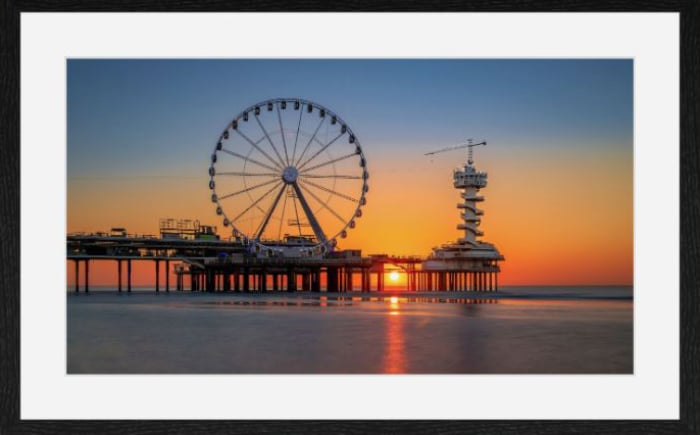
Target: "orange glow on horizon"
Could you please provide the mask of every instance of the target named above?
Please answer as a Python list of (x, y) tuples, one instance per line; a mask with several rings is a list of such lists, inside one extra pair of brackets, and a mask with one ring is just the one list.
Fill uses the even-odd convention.
[[(480, 228), (485, 234), (482, 240), (495, 244), (506, 259), (501, 265), (499, 285), (631, 285), (633, 278), (633, 212), (632, 153), (618, 153), (601, 150), (587, 151), (585, 146), (534, 153), (524, 146), (521, 151), (505, 154), (494, 146), (476, 152), (476, 168), (489, 173), (489, 185), (479, 192), (486, 200), (478, 206), (485, 211)], [(363, 255), (379, 254), (428, 256), (432, 248), (461, 237), (462, 233), (457, 229), (459, 192), (452, 187), (452, 168), (464, 158), (459, 153), (432, 160), (419, 155), (373, 155), (371, 150), (382, 150), (383, 144), (375, 144), (367, 150), (372, 179), (364, 213), (346, 239), (339, 240), (339, 249), (361, 249)], [(158, 219), (162, 217), (189, 218), (217, 226), (222, 238), (228, 237), (213, 210), (206, 184), (207, 176), (200, 180), (184, 179), (114, 180), (69, 181), (67, 204), (68, 232), (87, 232), (108, 231), (112, 227), (126, 227), (129, 233), (158, 235)], [(90, 262), (91, 284), (116, 284), (116, 261)], [(154, 270), (153, 262), (134, 262), (133, 285), (152, 285)], [(387, 290), (405, 289), (405, 274), (393, 271), (388, 274)], [(74, 270), (72, 262), (66, 262), (68, 286), (73, 284)], [(164, 286), (164, 271), (162, 266), (160, 284)], [(175, 277), (171, 273), (170, 284), (174, 287)], [(396, 147), (387, 143), (387, 150)]]

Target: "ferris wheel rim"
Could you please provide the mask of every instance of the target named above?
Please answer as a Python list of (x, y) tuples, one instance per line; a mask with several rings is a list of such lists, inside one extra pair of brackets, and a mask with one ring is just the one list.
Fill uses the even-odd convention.
[[(366, 203), (369, 173), (363, 148), (357, 136), (345, 121), (331, 109), (308, 99), (289, 97), (267, 99), (249, 106), (237, 114), (225, 127), (218, 139), (209, 168), (210, 187), (218, 215), (223, 215), (225, 227), (231, 226), (233, 235), (257, 249), (273, 249), (282, 242), (281, 235), (284, 215), (290, 188), (296, 192), (293, 198), (298, 199), (314, 232), (313, 243), (300, 247), (297, 251), (326, 252), (337, 246), (337, 239), (346, 237), (348, 229), (354, 228), (356, 219), (362, 216), (362, 208)], [(249, 177), (272, 177), (267, 181), (250, 186), (244, 183), (245, 188), (240, 191), (221, 196), (217, 194), (215, 178), (219, 175), (239, 175), (245, 180)], [(244, 192), (253, 200), (250, 191), (271, 185), (261, 196), (235, 217), (230, 218), (219, 201)], [(300, 113), (291, 154), (286, 140), (280, 110), (285, 110), (287, 104), (292, 104)], [(319, 112), (321, 118), (313, 134), (297, 158), (302, 118), (306, 110), (309, 114), (315, 109)], [(272, 111), (273, 107), (277, 113), (284, 154), (277, 148), (259, 118), (263, 110)], [(347, 133), (349, 144), (354, 145), (354, 152), (319, 163), (316, 159)], [(318, 131), (329, 117), (332, 125), (340, 124), (340, 133), (320, 148), (306, 155), (314, 140), (322, 145), (316, 138)], [(217, 152), (229, 154), (244, 161), (244, 171), (216, 173)], [(262, 240), (262, 235), (283, 194), (285, 195), (277, 240)], [(253, 207), (257, 207), (265, 216), (255, 232), (243, 231), (237, 221)], [(341, 221), (340, 229), (327, 237), (315, 219), (315, 215), (326, 209), (335, 218)], [(230, 130), (237, 132), (251, 147), (247, 155), (223, 148), (223, 143), (228, 139)], [(362, 180), (359, 198), (355, 198), (335, 190), (338, 179), (353, 179)], [(237, 128), (239, 121), (248, 122), (250, 113), (264, 134), (258, 141), (253, 141)], [(360, 160), (361, 175), (337, 174), (335, 164), (352, 156)], [(349, 216), (343, 217), (329, 205), (333, 196), (357, 203)], [(267, 213), (257, 205), (272, 192), (277, 194)], [(333, 174), (314, 174), (310, 172), (331, 165), (333, 169)], [(319, 204), (312, 212), (303, 193), (307, 194)], [(333, 179), (333, 188), (325, 187), (315, 181), (321, 179)], [(259, 168), (270, 172), (247, 172), (248, 163)], [(295, 208), (297, 226), (302, 239), (297, 202), (293, 200)], [(259, 145), (265, 139), (273, 150), (269, 154)], [(250, 156), (255, 148), (265, 159), (254, 159)], [(328, 195), (325, 201), (320, 198), (318, 191), (323, 191)], [(311, 188), (319, 189), (316, 194)], [(284, 234), (288, 241), (290, 234)]]

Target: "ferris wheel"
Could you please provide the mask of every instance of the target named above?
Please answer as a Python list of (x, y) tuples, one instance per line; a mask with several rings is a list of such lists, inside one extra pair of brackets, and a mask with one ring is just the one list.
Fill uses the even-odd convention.
[(216, 206), (216, 213), (222, 217), (224, 226), (231, 228), (234, 237), (259, 254), (303, 256), (320, 255), (333, 250), (337, 245), (337, 240), (345, 238), (361, 216), (369, 188), (367, 163), (358, 138), (346, 123), (334, 112), (314, 102), (293, 98), (277, 98), (261, 102), (247, 108), (235, 116), (218, 137), (209, 168), (211, 200)]

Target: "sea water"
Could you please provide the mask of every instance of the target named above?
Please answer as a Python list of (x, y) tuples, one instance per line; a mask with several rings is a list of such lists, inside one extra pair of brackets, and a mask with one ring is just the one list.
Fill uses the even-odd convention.
[(453, 292), (294, 293), (255, 294), (134, 291), (130, 293), (104, 289), (87, 293), (67, 292), (67, 373), (72, 374), (164, 373), (195, 374), (496, 374), (564, 374), (593, 373), (628, 374), (633, 372), (633, 300), (631, 287), (506, 287), (495, 293)]

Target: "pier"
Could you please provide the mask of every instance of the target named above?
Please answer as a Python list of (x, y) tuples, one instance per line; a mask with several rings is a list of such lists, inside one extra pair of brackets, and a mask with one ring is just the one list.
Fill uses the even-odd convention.
[[(400, 272), (405, 278), (402, 291), (498, 291), (499, 262), (505, 259), (494, 245), (480, 240), (484, 233), (479, 228), (484, 212), (476, 206), (485, 199), (478, 192), (487, 186), (487, 174), (475, 169), (472, 148), (486, 145), (486, 141), (467, 143), (426, 153), (431, 154), (468, 149), (468, 161), (453, 171), (453, 187), (459, 190), (461, 199), (457, 205), (460, 221), (456, 228), (464, 233), (456, 242), (435, 247), (427, 257), (399, 257), (386, 254), (363, 256), (360, 250), (339, 250), (338, 245), (357, 225), (367, 204), (369, 174), (366, 157), (357, 135), (337, 113), (312, 101), (293, 98), (273, 98), (248, 107), (234, 117), (221, 131), (209, 156), (208, 185), (215, 214), (224, 227), (224, 241), (213, 225), (200, 225), (199, 220), (160, 218), (160, 236), (129, 235), (124, 227), (115, 227), (108, 233), (67, 235), (67, 259), (75, 264), (75, 292), (80, 292), (81, 263), (84, 291), (89, 292), (90, 262), (111, 261), (117, 263), (118, 291), (132, 292), (132, 266), (135, 261), (153, 262), (156, 293), (161, 291), (161, 264), (165, 271), (164, 290), (169, 293), (171, 272), (175, 273), (175, 291), (235, 292), (300, 291), (322, 292), (384, 291), (391, 287), (384, 281), (387, 273), (398, 284)], [(324, 123), (331, 140), (313, 142)], [(299, 132), (310, 139), (296, 156)], [(296, 131), (283, 129), (283, 118), (287, 118), (287, 125), (297, 125)], [(312, 116), (320, 121), (306, 125), (301, 121)], [(294, 143), (290, 156), (289, 144)]]
[[(428, 270), (424, 268), (427, 259), (419, 257), (400, 257), (383, 254), (363, 257), (359, 250), (337, 251), (318, 257), (262, 257), (247, 251), (240, 243), (216, 240), (189, 240), (160, 238), (153, 236), (138, 236), (99, 234), (72, 234), (67, 236), (67, 260), (74, 263), (74, 291), (90, 292), (90, 264), (98, 261), (115, 263), (119, 291), (132, 292), (132, 266), (136, 261), (152, 263), (155, 275), (154, 292), (166, 291), (221, 292), (256, 292), (281, 291), (292, 292), (303, 291), (336, 293), (341, 292), (384, 292), (387, 288), (385, 275), (393, 269), (405, 275), (404, 291), (498, 291), (497, 274), (486, 264), (479, 270)], [(165, 281), (161, 282), (161, 267), (165, 272)], [(171, 283), (170, 278), (174, 273), (176, 282)]]

